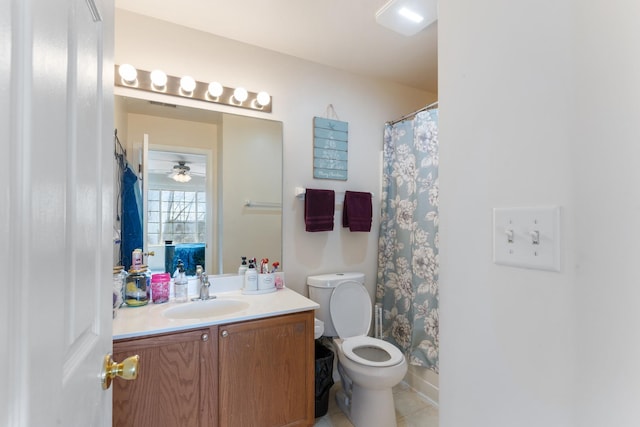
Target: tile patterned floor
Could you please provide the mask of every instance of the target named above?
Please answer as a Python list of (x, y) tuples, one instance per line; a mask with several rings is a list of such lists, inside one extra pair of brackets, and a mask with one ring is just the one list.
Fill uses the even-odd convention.
[[(394, 397), (396, 412), (397, 427), (438, 427), (439, 421), (439, 416), (438, 409), (412, 390), (406, 385), (402, 383), (394, 388)], [(335, 401), (335, 392), (341, 388), (340, 383), (336, 383), (332, 388), (330, 393), (328, 411), (325, 416), (317, 418), (315, 423), (315, 427), (354, 427), (346, 416), (339, 408)]]

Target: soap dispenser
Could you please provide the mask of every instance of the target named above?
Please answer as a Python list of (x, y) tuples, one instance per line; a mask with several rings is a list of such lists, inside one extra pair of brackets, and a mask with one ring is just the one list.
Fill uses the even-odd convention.
[(179, 275), (174, 280), (174, 284), (175, 302), (188, 302), (188, 280), (182, 262), (179, 262), (177, 270)]
[(257, 291), (258, 287), (258, 274), (255, 267), (253, 260), (249, 260), (249, 264), (246, 272), (244, 278), (244, 291)]
[(248, 268), (247, 265), (247, 257), (243, 256), (242, 258), (241, 256), (242, 261), (241, 264), (238, 269), (238, 275), (243, 276), (246, 272)]
[(177, 263), (176, 268), (172, 276), (172, 278), (177, 279), (179, 276), (179, 269), (181, 265), (184, 267), (184, 265), (181, 259), (178, 259)]

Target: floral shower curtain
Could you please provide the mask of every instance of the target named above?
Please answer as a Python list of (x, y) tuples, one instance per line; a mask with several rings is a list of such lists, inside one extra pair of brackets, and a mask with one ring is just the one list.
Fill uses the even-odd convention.
[(380, 228), (376, 300), (383, 308), (382, 327), (383, 337), (400, 348), (411, 364), (426, 367), (438, 373), (439, 334), (438, 279), (438, 110), (434, 109), (415, 114), (414, 119), (386, 125), (384, 133), (382, 214)]

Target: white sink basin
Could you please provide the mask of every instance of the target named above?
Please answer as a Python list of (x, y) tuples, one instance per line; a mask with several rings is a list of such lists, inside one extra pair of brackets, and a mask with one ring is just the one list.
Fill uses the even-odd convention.
[(163, 316), (172, 319), (193, 319), (206, 318), (232, 314), (246, 309), (250, 306), (247, 302), (233, 299), (212, 299), (205, 301), (196, 301), (173, 306), (163, 311)]

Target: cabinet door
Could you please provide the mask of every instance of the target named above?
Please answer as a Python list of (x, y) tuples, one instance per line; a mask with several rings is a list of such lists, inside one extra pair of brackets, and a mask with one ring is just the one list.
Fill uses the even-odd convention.
[(113, 427), (178, 427), (207, 427), (216, 425), (217, 391), (216, 363), (217, 339), (217, 327), (204, 329), (114, 342), (113, 348), (114, 360), (118, 361), (137, 353), (140, 357), (138, 378), (130, 382), (117, 378), (113, 384)]
[(263, 427), (288, 426), (312, 426), (314, 421), (314, 366), (313, 311), (221, 326), (219, 332), (219, 427)]

